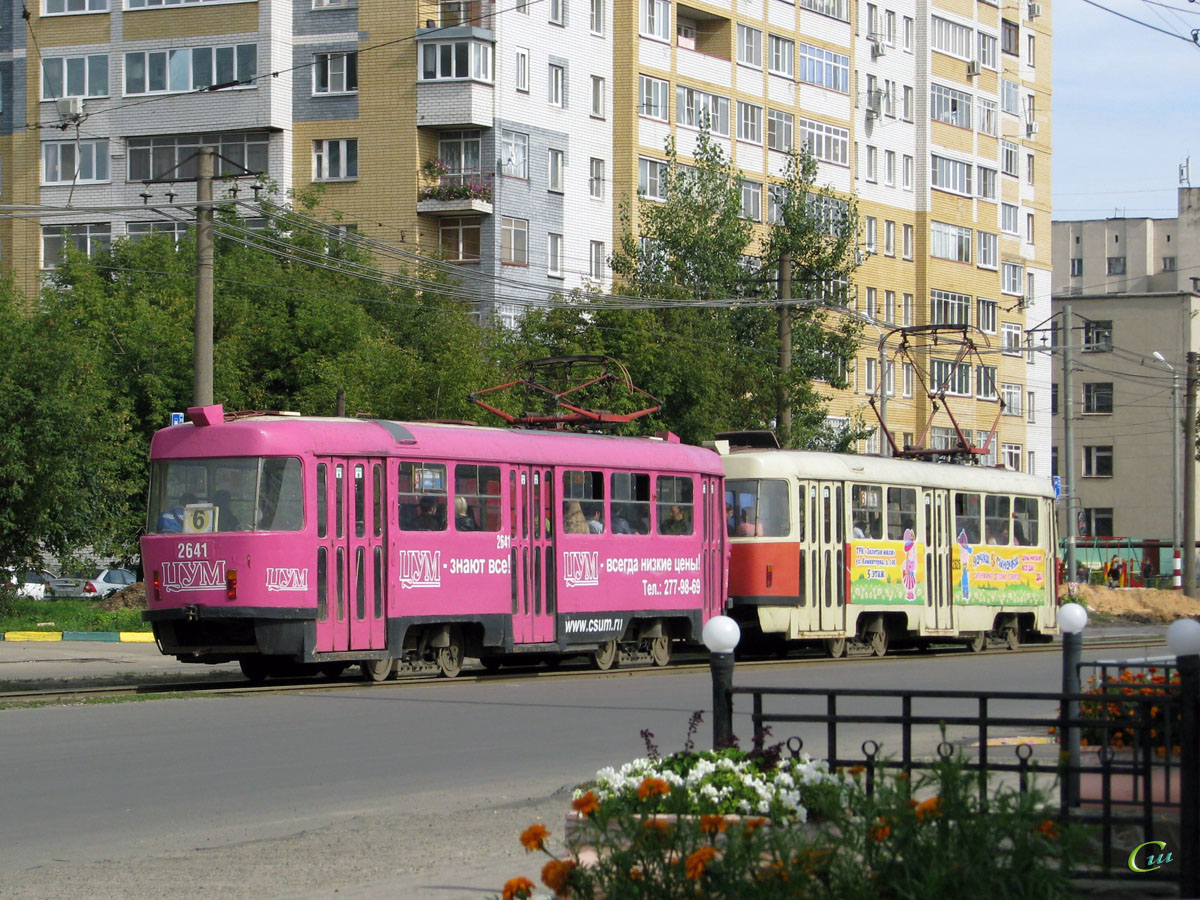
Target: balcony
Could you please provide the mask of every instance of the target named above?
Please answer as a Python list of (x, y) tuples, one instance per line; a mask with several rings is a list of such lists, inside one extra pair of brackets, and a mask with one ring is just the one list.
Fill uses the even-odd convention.
[(436, 175), (436, 183), (421, 187), (418, 192), (417, 212), (422, 214), (439, 215), (493, 214), (493, 175), (475, 170), (456, 172), (445, 172)]
[(417, 39), (419, 46), (417, 79), (417, 126), (435, 128), (471, 126), (491, 127), (493, 118), (493, 48), (491, 31), (473, 26), (465, 25), (431, 30), (418, 30)]

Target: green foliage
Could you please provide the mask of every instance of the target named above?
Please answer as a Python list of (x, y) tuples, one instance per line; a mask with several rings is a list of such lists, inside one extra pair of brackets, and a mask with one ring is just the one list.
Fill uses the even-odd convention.
[(61, 631), (106, 632), (113, 631), (150, 632), (150, 624), (142, 621), (140, 609), (104, 610), (93, 601), (81, 599), (34, 600), (16, 597), (13, 593), (0, 590), (0, 632), (25, 631), (57, 632)]

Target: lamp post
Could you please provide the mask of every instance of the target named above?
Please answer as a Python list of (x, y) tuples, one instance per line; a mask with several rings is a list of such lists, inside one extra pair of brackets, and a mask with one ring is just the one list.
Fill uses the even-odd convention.
[(1082, 605), (1075, 603), (1066, 603), (1059, 609), (1058, 620), (1063, 636), (1062, 671), (1062, 688), (1066, 716), (1063, 737), (1068, 766), (1064, 783), (1067, 805), (1074, 806), (1079, 804), (1079, 786), (1080, 742), (1079, 727), (1075, 721), (1079, 715), (1079, 701), (1068, 696), (1080, 693), (1079, 666), (1082, 644), (1082, 631), (1088, 622), (1088, 613)]
[(1172, 589), (1181, 591), (1181, 548), (1182, 544), (1180, 514), (1181, 510), (1180, 495), (1181, 476), (1180, 471), (1179, 436), (1180, 418), (1179, 409), (1178, 373), (1159, 351), (1153, 351), (1153, 357), (1171, 372), (1172, 382), (1172, 425), (1170, 430), (1172, 446), (1172, 495), (1173, 569)]
[(1180, 865), (1181, 869), (1180, 896), (1194, 897), (1200, 893), (1200, 813), (1200, 709), (1200, 623), (1192, 619), (1178, 619), (1170, 625), (1166, 635), (1168, 647), (1175, 656), (1180, 680), (1181, 727), (1180, 732), (1181, 757), (1180, 762)]
[(727, 616), (719, 615), (709, 619), (702, 629), (702, 640), (710, 652), (710, 667), (713, 691), (713, 750), (720, 750), (731, 746), (733, 742), (731, 689), (735, 662), (734, 651), (740, 639), (740, 628), (735, 620)]

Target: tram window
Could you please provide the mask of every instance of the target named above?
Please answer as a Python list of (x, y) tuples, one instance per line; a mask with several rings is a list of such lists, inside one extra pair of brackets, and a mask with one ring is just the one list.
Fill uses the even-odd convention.
[(340, 539), (345, 536), (344, 523), (345, 488), (345, 476), (344, 465), (338, 463), (335, 467), (335, 529), (336, 537)]
[(295, 458), (264, 458), (259, 472), (258, 498), (254, 530), (295, 531), (302, 529), (304, 520), (303, 509), (303, 485), (300, 460)]
[(780, 479), (747, 479), (726, 481), (726, 506), (731, 518), (727, 520), (730, 536), (751, 536), (784, 537), (790, 533), (790, 501), (787, 481)]
[(318, 602), (317, 617), (318, 621), (326, 621), (328, 617), (328, 548), (323, 546), (318, 548), (317, 559), (317, 594)]
[(852, 507), (853, 537), (859, 539), (883, 539), (882, 488), (877, 486), (854, 484), (852, 488)]
[(798, 532), (797, 539), (803, 542), (806, 538), (806, 514), (807, 506), (805, 498), (806, 485), (800, 484), (797, 496), (798, 500)]
[[(303, 526), (303, 485), (300, 460), (295, 458), (231, 457), (222, 458), (155, 461), (151, 469), (150, 500), (146, 525), (148, 533), (280, 530), (299, 531)], [(193, 514), (185, 519), (185, 509)]]
[[(825, 485), (822, 490), (824, 531), (823, 538), (824, 543), (828, 544), (832, 540), (831, 529), (832, 517), (831, 490), (829, 486)], [(828, 591), (826, 597), (828, 606)]]
[(659, 534), (678, 535), (688, 535), (693, 533), (694, 526), (693, 482), (691, 477), (669, 476), (658, 476), (656, 480), (657, 498), (657, 529)]
[(835, 503), (833, 511), (836, 531), (836, 543), (841, 544), (845, 541), (844, 528), (844, 499), (843, 495), (844, 489), (840, 483), (835, 486)]
[(353, 476), (354, 488), (354, 531), (355, 537), (360, 538), (364, 537), (366, 533), (365, 467), (361, 464), (355, 464)]
[(373, 553), (374, 591), (374, 617), (378, 620), (383, 617), (384, 573), (382, 550), (381, 546), (376, 546)]
[(473, 531), (498, 532), (501, 528), (500, 469), (496, 466), (462, 464), (455, 467), (455, 522), (457, 531)]
[(377, 463), (373, 467), (373, 500), (374, 512), (373, 533), (375, 537), (381, 536), (383, 523), (385, 516), (383, 466)]
[(322, 463), (317, 465), (317, 529), (319, 538), (325, 538), (328, 530), (327, 513), (328, 502), (327, 497), (327, 464)]
[(1010, 506), (1010, 498), (1006, 496), (998, 496), (990, 495), (985, 498), (985, 531), (986, 543), (990, 545), (1009, 545)]
[(1036, 498), (1017, 497), (1013, 499), (1012, 528), (1013, 543), (1018, 546), (1037, 546), (1039, 542), (1039, 520), (1038, 515), (1039, 503)]
[(610, 480), (612, 511), (612, 530), (614, 534), (624, 534), (645, 535), (650, 533), (651, 498), (650, 493), (650, 475), (640, 473), (613, 473)]
[[(934, 524), (933, 496), (930, 492), (925, 492), (924, 497), (924, 540), (927, 547), (932, 547), (934, 542), (932, 536)], [(937, 510), (941, 511), (940, 504)]]
[(406, 531), (445, 531), (447, 526), (447, 487), (446, 466), (442, 464), (408, 461), (400, 462), (398, 473), (398, 515), (400, 529)]
[(355, 610), (354, 615), (356, 620), (361, 621), (365, 619), (365, 607), (366, 585), (365, 560), (364, 547), (357, 546), (355, 556)]
[(563, 472), (562, 503), (563, 526), (562, 532), (568, 534), (590, 534), (589, 518), (594, 518), (596, 507), (603, 507), (604, 495), (604, 482), (603, 473), (596, 471), (567, 470)]
[(890, 487), (887, 490), (887, 534), (889, 540), (905, 540), (905, 531), (911, 529), (915, 537), (916, 531), (916, 516), (917, 502), (915, 489)]
[(972, 493), (962, 493), (956, 492), (954, 496), (955, 514), (954, 539), (957, 540), (960, 534), (965, 534), (966, 541), (970, 544), (979, 544), (981, 537), (981, 518), (980, 495)]

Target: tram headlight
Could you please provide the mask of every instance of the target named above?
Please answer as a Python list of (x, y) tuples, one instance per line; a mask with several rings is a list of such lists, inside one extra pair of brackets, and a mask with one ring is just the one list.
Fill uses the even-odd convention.
[(237, 601), (237, 583), (238, 581), (237, 572), (234, 568), (227, 571), (225, 592), (227, 601)]

